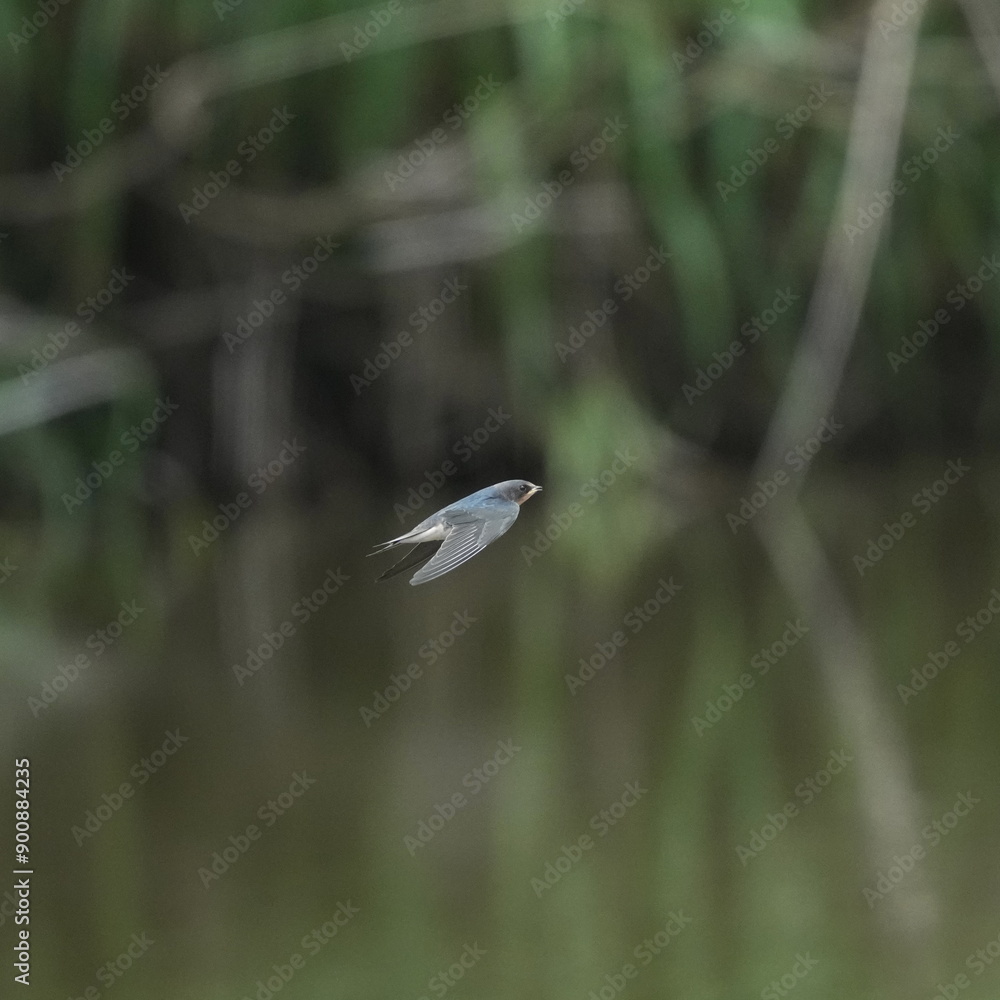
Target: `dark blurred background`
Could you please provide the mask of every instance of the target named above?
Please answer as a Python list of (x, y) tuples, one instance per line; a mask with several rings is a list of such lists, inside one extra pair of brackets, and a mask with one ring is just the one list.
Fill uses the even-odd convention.
[[(998, 991), (997, 744), (998, 565), (1000, 16), (989, 0), (875, 2), (424, 2), (43, 0), (5, 4), (0, 197), (0, 597), (5, 763), (2, 843), (14, 844), (15, 760), (31, 761), (31, 986), (43, 997), (618, 997), (987, 997)], [(544, 485), (506, 537), (464, 567), (424, 587), (372, 581), (389, 563), (364, 554), (450, 502), (498, 480), (524, 477)], [(16, 942), (14, 875), (0, 903), (4, 953)]]

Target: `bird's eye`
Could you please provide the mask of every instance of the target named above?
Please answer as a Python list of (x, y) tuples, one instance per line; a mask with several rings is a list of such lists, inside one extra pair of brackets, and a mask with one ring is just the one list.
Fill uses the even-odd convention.
[(525, 485), (521, 485), (520, 488), (520, 492), (524, 493), (525, 492), (527, 491), (527, 486)]

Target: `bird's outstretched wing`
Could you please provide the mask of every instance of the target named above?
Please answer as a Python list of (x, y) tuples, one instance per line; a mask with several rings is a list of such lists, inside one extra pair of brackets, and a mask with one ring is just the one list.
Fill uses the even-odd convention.
[[(400, 559), (379, 576), (375, 582), (380, 582), (425, 562), (433, 556), (443, 544), (441, 540), (418, 543)], [(380, 554), (376, 552), (371, 554)]]
[(516, 519), (519, 511), (517, 505), (512, 505), (514, 509), (508, 513), (486, 519), (472, 514), (459, 520), (453, 516), (454, 523), (435, 554), (410, 580), (411, 585), (418, 585), (437, 578), (466, 562), (507, 531)]

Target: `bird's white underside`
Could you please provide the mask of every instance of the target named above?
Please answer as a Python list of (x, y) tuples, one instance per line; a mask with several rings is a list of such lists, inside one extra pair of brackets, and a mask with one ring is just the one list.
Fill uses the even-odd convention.
[(447, 532), (446, 527), (442, 524), (438, 524), (423, 530), (417, 533), (411, 532), (392, 540), (389, 544), (398, 542), (417, 543), (432, 541), (443, 540)]

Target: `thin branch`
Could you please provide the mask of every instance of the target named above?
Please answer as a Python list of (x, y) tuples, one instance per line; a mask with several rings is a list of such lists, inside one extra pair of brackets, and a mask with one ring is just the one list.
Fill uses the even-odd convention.
[[(856, 223), (858, 211), (891, 186), (913, 70), (923, 7), (919, 7), (902, 25), (883, 38), (880, 22), (891, 24), (893, 0), (879, 0), (872, 13), (848, 139), (845, 168), (815, 290), (807, 314), (805, 326), (780, 400), (758, 460), (755, 474), (768, 475), (781, 465), (782, 455), (809, 436), (833, 407), (855, 337), (872, 270), (879, 239), (890, 213), (888, 209), (860, 234), (848, 233), (848, 227)], [(783, 491), (785, 503), (790, 501), (802, 484), (801, 476)]]

